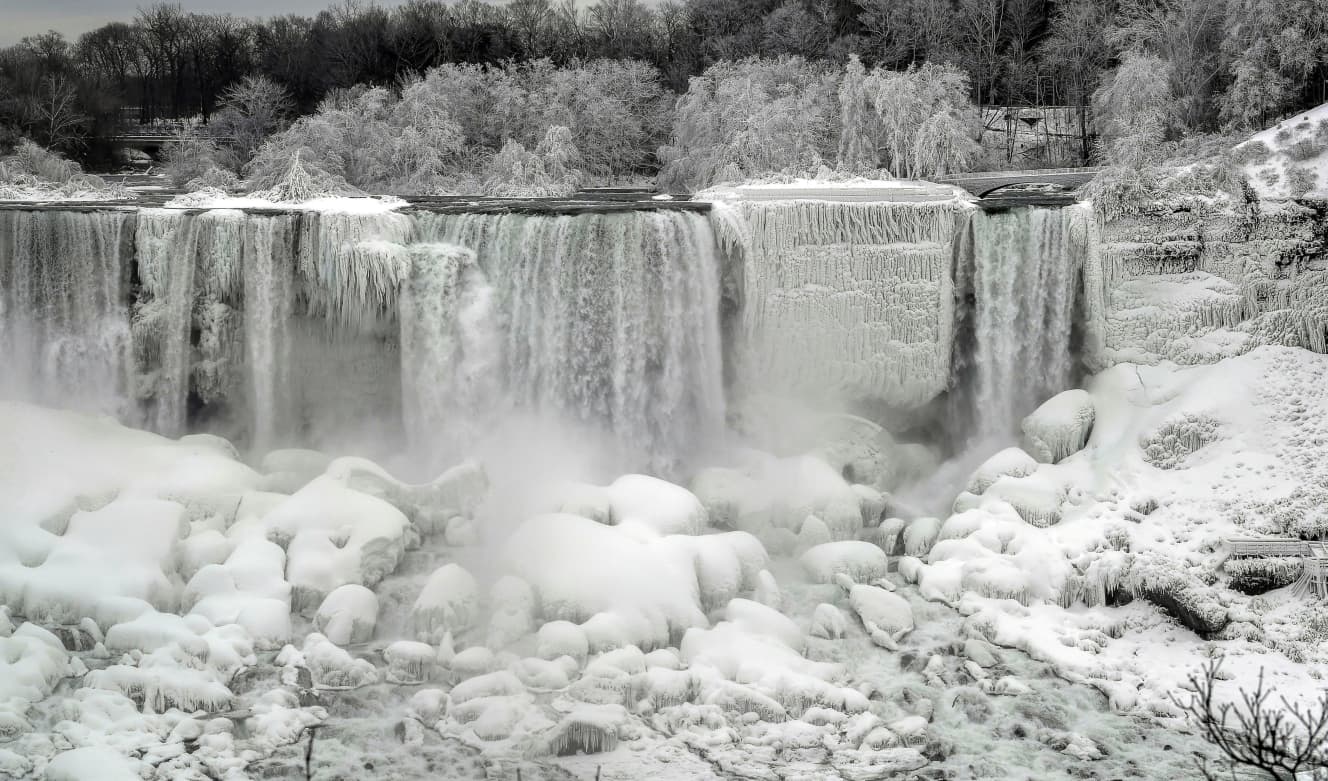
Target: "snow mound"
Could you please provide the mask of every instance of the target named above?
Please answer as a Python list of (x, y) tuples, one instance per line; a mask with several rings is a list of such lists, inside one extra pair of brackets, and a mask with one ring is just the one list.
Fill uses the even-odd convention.
[(832, 583), (837, 575), (846, 575), (855, 581), (866, 582), (885, 576), (888, 571), (888, 560), (884, 551), (871, 543), (854, 540), (848, 540), (818, 545), (805, 552), (799, 559), (810, 580), (820, 583)]
[(685, 488), (660, 479), (643, 475), (624, 475), (613, 482), (607, 489), (614, 524), (641, 523), (661, 534), (699, 534), (708, 522), (705, 508), (697, 497)]
[(346, 584), (335, 589), (323, 600), (314, 618), (314, 627), (332, 642), (340, 646), (366, 642), (372, 637), (378, 614), (378, 598), (371, 590), (356, 584)]
[(604, 636), (648, 648), (667, 646), (669, 637), (690, 627), (705, 625), (696, 570), (679, 563), (678, 555), (666, 555), (672, 538), (641, 539), (620, 527), (609, 527), (581, 517), (560, 514), (533, 517), (521, 525), (508, 540), (501, 555), (505, 568), (528, 581), (539, 597), (542, 619), (591, 623), (586, 632), (598, 631)]
[(1039, 461), (1045, 463), (1055, 463), (1082, 449), (1086, 445), (1094, 423), (1095, 413), (1092, 396), (1085, 390), (1075, 389), (1060, 393), (1045, 402), (1023, 420), (1021, 425), (1027, 450)]
[(447, 564), (433, 572), (425, 584), (411, 609), (411, 622), (418, 639), (436, 643), (449, 633), (457, 634), (473, 625), (479, 618), (480, 595), (478, 582), (467, 570), (457, 564)]

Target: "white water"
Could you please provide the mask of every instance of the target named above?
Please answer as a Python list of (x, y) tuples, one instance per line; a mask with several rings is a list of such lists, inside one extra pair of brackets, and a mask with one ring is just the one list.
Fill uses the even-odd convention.
[(288, 434), (292, 407), (292, 346), (290, 330), (295, 289), (293, 246), (294, 217), (251, 218), (244, 235), (243, 261), (244, 273), (244, 331), (247, 397), (252, 423), (250, 435), (251, 445), (256, 452), (266, 452)]
[(125, 212), (0, 211), (0, 368), (0, 389), (7, 395), (129, 417), (133, 392), (128, 302), (128, 239), (132, 234), (135, 215)]
[(974, 294), (975, 310), (971, 315), (976, 341), (973, 357), (973, 402), (975, 429), (969, 434), (975, 440), (1016, 435), (1020, 420), (1047, 398), (1071, 386), (1076, 368), (1071, 341), (1076, 294), (1086, 248), (1086, 218), (1080, 208), (1060, 209), (1022, 209), (995, 214), (975, 213), (971, 221), (971, 266), (959, 271), (969, 277), (960, 281)]
[(624, 458), (649, 453), (652, 467), (666, 471), (724, 426), (724, 400), (719, 313), (719, 273), (714, 240), (705, 217), (677, 212), (634, 212), (618, 214), (565, 216), (497, 215), (424, 215), (417, 219), (424, 239), (461, 245), (475, 251), (480, 267), (493, 285), (496, 310), (503, 313), (502, 380), (512, 409), (556, 417), (608, 431), (623, 449)]

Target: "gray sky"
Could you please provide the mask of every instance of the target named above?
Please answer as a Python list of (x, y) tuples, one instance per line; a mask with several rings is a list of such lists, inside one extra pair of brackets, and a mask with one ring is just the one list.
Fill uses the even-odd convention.
[[(139, 5), (152, 5), (152, 0), (0, 0), (0, 46), (12, 45), (24, 37), (54, 29), (74, 40), (83, 33), (111, 21), (129, 21), (133, 19)], [(311, 15), (334, 4), (333, 0), (177, 0), (188, 11), (215, 13), (230, 13), (240, 16), (268, 16), (290, 14)], [(379, 0), (378, 5), (393, 6), (401, 4), (402, 0)]]

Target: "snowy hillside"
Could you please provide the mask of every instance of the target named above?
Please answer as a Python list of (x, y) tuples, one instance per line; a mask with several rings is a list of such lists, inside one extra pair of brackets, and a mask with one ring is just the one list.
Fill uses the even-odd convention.
[(1328, 103), (1282, 121), (1276, 125), (1255, 135), (1234, 149), (1235, 158), (1260, 198), (1273, 199), (1302, 197), (1311, 193), (1328, 193)]

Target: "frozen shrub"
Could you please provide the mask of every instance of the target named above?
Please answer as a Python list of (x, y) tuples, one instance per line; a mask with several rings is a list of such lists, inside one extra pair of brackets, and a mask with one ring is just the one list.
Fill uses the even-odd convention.
[(1283, 148), (1282, 152), (1291, 160), (1295, 162), (1302, 162), (1316, 158), (1328, 151), (1328, 145), (1315, 139), (1301, 139)]
[(1297, 197), (1301, 196), (1315, 189), (1318, 185), (1318, 174), (1314, 169), (1304, 166), (1295, 166), (1287, 170), (1287, 189), (1290, 194)]
[(1272, 151), (1263, 141), (1252, 141), (1235, 147), (1233, 151), (1233, 161), (1241, 165), (1260, 164), (1265, 162), (1272, 156)]
[(1294, 582), (1301, 576), (1304, 566), (1302, 559), (1295, 557), (1270, 557), (1266, 558), (1230, 559), (1223, 564), (1223, 568), (1229, 577), (1232, 588), (1247, 594), (1258, 594), (1289, 585)]
[(194, 131), (185, 131), (177, 134), (165, 147), (163, 153), (166, 174), (175, 187), (183, 187), (196, 180), (200, 180), (212, 170), (226, 167), (226, 155), (213, 139)]

